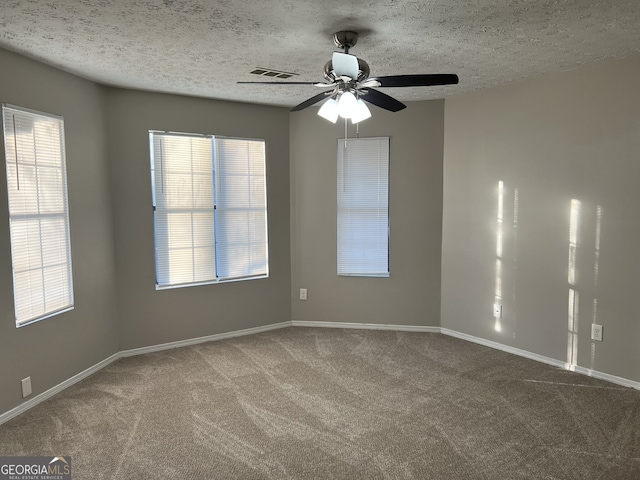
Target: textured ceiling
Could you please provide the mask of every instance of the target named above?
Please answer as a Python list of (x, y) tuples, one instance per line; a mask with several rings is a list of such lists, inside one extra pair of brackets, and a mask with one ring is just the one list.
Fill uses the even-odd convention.
[(101, 83), (131, 88), (284, 106), (294, 105), (319, 92), (311, 86), (236, 85), (236, 81), (264, 80), (248, 73), (257, 67), (297, 73), (296, 81), (322, 81), (322, 68), (336, 49), (331, 39), (334, 31), (348, 29), (360, 32), (360, 39), (351, 52), (369, 63), (372, 76), (420, 73), (457, 73), (461, 80), (459, 86), (383, 89), (403, 101), (440, 98), (549, 72), (570, 69), (606, 58), (626, 56), (640, 49), (640, 0), (490, 0), (374, 0), (342, 2), (329, 0), (2, 0), (0, 7), (0, 46)]

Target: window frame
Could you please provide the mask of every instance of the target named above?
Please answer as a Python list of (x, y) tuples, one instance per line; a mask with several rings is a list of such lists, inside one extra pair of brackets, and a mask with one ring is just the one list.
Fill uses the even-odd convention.
[[(64, 117), (14, 105), (2, 103), (3, 133), (12, 266), (12, 280), (16, 329), (74, 310), (75, 305), (74, 298), (73, 270), (68, 193)], [(12, 191), (20, 192), (20, 164), (24, 175), (28, 168), (33, 169), (31, 189), (35, 189), (29, 199), (35, 204), (37, 212), (12, 212), (12, 204), (22, 201), (23, 209), (25, 204), (24, 196), (19, 196), (12, 200)], [(33, 155), (26, 159), (18, 150), (19, 141), (16, 132), (16, 115), (22, 115), (29, 118), (33, 140)], [(42, 293), (29, 291), (30, 295), (25, 293), (25, 298), (19, 299), (22, 288), (16, 278), (19, 273), (24, 273), (29, 271), (41, 271), (42, 285)], [(38, 222), (37, 249), (39, 258), (35, 259), (30, 250), (34, 246), (23, 244), (17, 240), (20, 236), (18, 225), (22, 223), (28, 228), (28, 222)], [(38, 144), (34, 130), (38, 118), (54, 123), (56, 140), (55, 148), (47, 144), (52, 139), (45, 139)], [(49, 233), (49, 240), (55, 235), (59, 238), (52, 251), (51, 243), (43, 242), (43, 222), (47, 220), (57, 220), (61, 223), (53, 233)], [(55, 282), (46, 279), (46, 270), (61, 266), (61, 274), (67, 282)], [(46, 186), (50, 186), (51, 178), (46, 181), (40, 179), (44, 171), (56, 173), (60, 176), (53, 181), (54, 191), (41, 191)], [(29, 304), (26, 309), (41, 308), (43, 313), (20, 318), (20, 310), (25, 302)], [(45, 204), (52, 196), (57, 198), (60, 211), (48, 212), (41, 211), (53, 208)], [(24, 272), (17, 272), (17, 264), (27, 261), (28, 267)], [(52, 256), (60, 255), (61, 263), (47, 265)], [(37, 148), (45, 146), (42, 142), (47, 142), (45, 153), (38, 158)], [(63, 305), (47, 309), (47, 302), (57, 301)], [(15, 176), (16, 188), (13, 187), (10, 177)], [(61, 292), (51, 298), (51, 290)], [(10, 174), (14, 163), (16, 174)], [(11, 123), (7, 118), (12, 113)], [(32, 261), (39, 265), (32, 267)], [(61, 233), (64, 241), (59, 241)], [(55, 154), (49, 158), (47, 154)], [(52, 164), (46, 165), (47, 160)]]
[[(267, 148), (266, 141), (262, 139), (223, 136), (219, 135), (166, 131), (149, 130), (150, 159), (151, 171), (152, 203), (154, 215), (154, 247), (155, 269), (155, 290), (163, 290), (226, 283), (269, 278), (269, 246), (268, 223), (267, 184)], [(167, 136), (205, 139), (211, 142), (211, 168), (213, 195), (213, 224), (212, 239), (214, 247), (213, 254), (213, 261), (215, 277), (204, 280), (189, 281), (177, 283), (159, 283), (158, 264), (157, 205), (157, 189), (155, 172), (154, 145), (154, 136)], [(220, 276), (219, 265), (219, 226), (218, 211), (220, 183), (221, 176), (219, 172), (221, 167), (217, 167), (219, 160), (217, 154), (216, 140), (232, 140), (252, 142), (260, 142), (262, 146), (262, 177), (264, 184), (264, 247), (265, 251), (264, 268), (264, 273), (252, 275), (224, 277)]]
[[(390, 137), (386, 136), (378, 137), (358, 137), (349, 139), (341, 138), (337, 140), (337, 182), (336, 186), (337, 202), (336, 216), (337, 236), (337, 248), (336, 253), (337, 275), (343, 277), (353, 277), (386, 278), (390, 277), (390, 214), (389, 210), (390, 186), (389, 180), (390, 174)], [(350, 143), (372, 141), (378, 142), (378, 148), (384, 148), (385, 155), (376, 160), (376, 170), (380, 173), (380, 166), (385, 175), (386, 189), (384, 197), (385, 201), (384, 206), (377, 202), (378, 208), (383, 207), (386, 211), (386, 222), (383, 228), (385, 237), (380, 239), (386, 244), (386, 270), (373, 268), (370, 264), (370, 270), (358, 271), (347, 271), (347, 261), (342, 253), (346, 245), (342, 240), (344, 236), (341, 227), (343, 223), (341, 215), (345, 214), (344, 199), (347, 195), (341, 195), (341, 188), (344, 192), (345, 175), (344, 165), (345, 161), (344, 154)], [(380, 190), (376, 192), (369, 192), (380, 199)], [(380, 260), (384, 254), (379, 251), (376, 255)], [(349, 206), (350, 211), (354, 211), (353, 207)]]

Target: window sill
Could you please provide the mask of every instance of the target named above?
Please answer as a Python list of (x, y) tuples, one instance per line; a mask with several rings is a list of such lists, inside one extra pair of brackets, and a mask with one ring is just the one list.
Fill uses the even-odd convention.
[(227, 279), (219, 280), (215, 280), (202, 282), (171, 285), (159, 285), (157, 283), (155, 287), (156, 291), (169, 290), (181, 288), (192, 287), (229, 283), (261, 279), (265, 279), (270, 278), (268, 274), (265, 275), (236, 278)]
[(62, 309), (51, 312), (39, 317), (19, 323), (16, 322), (16, 328), (19, 328), (27, 326), (55, 316), (61, 314), (74, 310), (74, 305), (71, 305)]

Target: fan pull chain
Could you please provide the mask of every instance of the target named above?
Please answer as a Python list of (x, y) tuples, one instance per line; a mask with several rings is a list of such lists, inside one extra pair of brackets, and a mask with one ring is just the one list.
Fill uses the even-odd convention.
[(346, 150), (347, 146), (347, 139), (348, 135), (347, 122), (347, 118), (344, 119), (345, 131), (345, 143), (344, 147)]

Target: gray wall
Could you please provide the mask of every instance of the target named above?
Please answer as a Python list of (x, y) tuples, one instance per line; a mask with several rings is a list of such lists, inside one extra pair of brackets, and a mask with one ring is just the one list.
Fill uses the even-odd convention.
[(75, 298), (75, 310), (17, 329), (14, 315), (4, 145), (0, 149), (2, 177), (0, 184), (0, 413), (9, 410), (22, 402), (20, 380), (31, 375), (34, 396), (103, 360), (118, 351), (115, 291), (114, 255), (106, 132), (104, 116), (104, 89), (97, 85), (0, 49), (0, 101), (45, 112), (63, 115), (65, 122), (69, 207)]
[[(439, 326), (442, 199), (443, 114), (444, 101), (411, 102), (407, 109), (395, 114), (375, 108), (372, 117), (360, 125), (360, 136), (365, 137), (390, 136), (390, 278), (338, 277), (336, 271), (336, 165), (337, 139), (344, 137), (344, 121), (339, 121), (335, 125), (317, 116), (317, 108), (311, 108), (290, 115), (291, 154), (292, 288), (292, 319), (299, 321), (326, 321)], [(308, 288), (308, 301), (299, 300), (300, 287)], [(350, 125), (349, 136), (355, 136), (354, 128)]]
[[(570, 363), (572, 353), (577, 352), (577, 365), (636, 381), (640, 381), (640, 256), (637, 251), (640, 240), (640, 56), (635, 56), (450, 99), (445, 106), (444, 192), (442, 278), (442, 326)], [(569, 263), (571, 200), (580, 202), (574, 213), (576, 229), (575, 262)], [(498, 181), (504, 184), (502, 235), (502, 252), (498, 259)], [(590, 323), (604, 324), (604, 342), (594, 344), (590, 339)], [(492, 310), (496, 292), (502, 295), (503, 318), (497, 326)], [(577, 309), (569, 310), (570, 289), (577, 293)], [(570, 284), (569, 271), (574, 270), (575, 278)]]
[[(108, 128), (112, 174), (112, 194), (113, 198), (121, 350), (204, 336), (290, 320), (289, 175), (289, 130), (288, 109), (117, 89), (110, 89), (107, 94)], [(150, 129), (266, 139), (270, 277), (265, 279), (155, 291), (153, 223), (148, 133)]]

